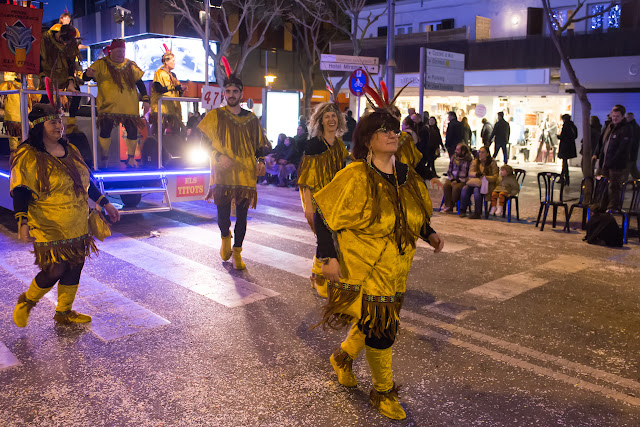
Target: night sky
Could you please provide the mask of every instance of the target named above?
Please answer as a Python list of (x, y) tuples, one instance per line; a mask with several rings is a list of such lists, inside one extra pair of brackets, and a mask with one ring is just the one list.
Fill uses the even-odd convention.
[(73, 15), (72, 5), (73, 7), (73, 0), (46, 0), (47, 4), (46, 3), (44, 7), (43, 22), (47, 22), (58, 18), (62, 12), (66, 9)]

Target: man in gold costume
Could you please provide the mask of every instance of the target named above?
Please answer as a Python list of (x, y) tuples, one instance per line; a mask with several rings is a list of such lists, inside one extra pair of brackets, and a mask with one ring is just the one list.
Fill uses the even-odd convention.
[[(4, 117), (2, 129), (3, 133), (9, 135), (9, 141), (10, 155), (13, 155), (21, 141), (22, 134), (20, 104), (20, 96), (17, 94), (4, 95)], [(0, 85), (0, 91), (15, 90), (22, 88), (17, 75), (12, 72), (4, 72), (4, 80)], [(31, 111), (32, 101), (31, 95), (27, 97), (28, 103), (28, 111)]]
[[(62, 25), (56, 24), (42, 35), (40, 54), (40, 81), (39, 90), (45, 90), (44, 78), (48, 76), (61, 91), (80, 92), (81, 79), (76, 74), (80, 69), (79, 60), (79, 33), (70, 23)], [(81, 98), (77, 96), (72, 96), (69, 102), (69, 116), (67, 120), (67, 133), (77, 132), (76, 117)], [(43, 95), (40, 102), (45, 104), (50, 102), (47, 95)]]
[[(210, 111), (197, 127), (211, 140), (213, 150), (211, 178), (211, 187), (206, 197), (207, 201), (213, 200), (217, 208), (217, 220), (222, 239), (220, 253), (222, 260), (227, 261), (231, 256), (234, 269), (241, 270), (246, 268), (241, 256), (243, 240), (246, 232), (248, 209), (256, 207), (257, 197), (256, 187), (257, 177), (265, 174), (264, 158), (262, 156), (262, 148), (269, 145), (258, 118), (251, 112), (241, 108), (240, 104), (243, 94), (243, 82), (228, 70), (227, 77), (223, 83), (227, 105)], [(230, 219), (232, 202), (236, 204), (236, 223), (234, 229), (235, 236), (231, 235), (230, 229), (231, 223)], [(234, 236), (234, 243), (232, 248), (231, 241)]]
[[(346, 130), (346, 120), (338, 105), (334, 102), (326, 102), (317, 106), (311, 116), (309, 124), (309, 133), (311, 138), (307, 141), (298, 172), (298, 182), (305, 216), (311, 228), (315, 233), (314, 218), (315, 206), (312, 200), (313, 196), (331, 181), (338, 171), (342, 169), (350, 155), (340, 137)], [(327, 289), (324, 277), (322, 275), (322, 264), (314, 257), (310, 282), (320, 296), (327, 297)]]
[(32, 281), (27, 291), (20, 295), (13, 314), (14, 323), (21, 328), (27, 326), (30, 310), (58, 282), (58, 303), (54, 320), (60, 324), (88, 323), (92, 317), (72, 310), (85, 258), (97, 250), (88, 226), (88, 198), (105, 208), (112, 221), (119, 221), (119, 212), (100, 192), (90, 178), (90, 172), (76, 147), (61, 138), (63, 128), (59, 111), (52, 104), (35, 104), (29, 118), (33, 126), (26, 141), (19, 146), (11, 165), (10, 188), (20, 240), (34, 244), (35, 263), (42, 269)]
[[(164, 44), (165, 52), (162, 57), (163, 66), (156, 71), (151, 88), (151, 106), (149, 120), (153, 128), (157, 127), (158, 111), (158, 101), (162, 96), (181, 97), (187, 85), (182, 85), (172, 70), (175, 68), (175, 55)], [(174, 133), (178, 133), (183, 128), (182, 113), (180, 102), (176, 101), (168, 101), (164, 100), (162, 104), (163, 128), (168, 128)]]
[(106, 167), (111, 139), (111, 133), (114, 126), (121, 123), (127, 132), (126, 142), (128, 154), (127, 167), (138, 167), (134, 157), (138, 141), (138, 126), (143, 124), (139, 111), (139, 92), (143, 102), (144, 112), (149, 111), (149, 99), (146, 88), (141, 79), (144, 73), (135, 62), (125, 58), (126, 51), (124, 39), (114, 39), (106, 51), (108, 55), (94, 62), (85, 72), (85, 80), (93, 79), (97, 82), (98, 88), (97, 102), (98, 118), (98, 123), (100, 130), (99, 141), (102, 152), (102, 167)]
[(349, 326), (348, 336), (329, 358), (341, 385), (354, 387), (358, 384), (351, 365), (362, 350), (366, 350), (366, 358), (370, 368), (374, 387), (370, 394), (370, 402), (383, 415), (392, 419), (404, 419), (407, 415), (398, 401), (398, 387), (394, 382), (391, 368), (392, 348), (399, 327), (399, 314), (406, 290), (406, 281), (413, 260), (417, 237), (426, 240), (439, 252), (443, 247), (443, 241), (430, 226), (432, 207), (428, 191), (422, 178), (409, 166), (394, 159), (398, 147), (399, 121), (385, 109), (379, 109), (360, 120), (354, 132), (353, 157), (357, 160), (338, 173), (330, 183), (314, 195), (316, 206), (315, 220), (318, 245), (316, 256), (323, 261), (323, 276), (330, 282), (328, 299), (321, 324), (336, 329)]

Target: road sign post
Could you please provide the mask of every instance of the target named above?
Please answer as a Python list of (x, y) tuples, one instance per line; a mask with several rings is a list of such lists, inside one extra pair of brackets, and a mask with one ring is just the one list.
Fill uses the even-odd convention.
[(425, 89), (430, 90), (434, 90), (458, 92), (464, 92), (464, 64), (465, 58), (463, 54), (430, 49), (426, 49)]

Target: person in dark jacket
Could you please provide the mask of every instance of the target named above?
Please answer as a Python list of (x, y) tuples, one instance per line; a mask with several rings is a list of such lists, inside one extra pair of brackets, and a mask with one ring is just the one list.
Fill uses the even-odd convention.
[(493, 131), (493, 127), (486, 118), (483, 118), (482, 121), (481, 138), (484, 146), (488, 151), (491, 144), (491, 135)]
[(435, 161), (439, 156), (438, 149), (447, 150), (441, 138), (440, 130), (437, 125), (437, 119), (432, 115), (429, 119), (428, 126), (425, 127), (429, 134), (428, 143), (426, 147), (425, 154), (427, 169), (433, 172), (433, 175), (438, 178), (440, 177), (435, 168)]
[(560, 141), (558, 151), (558, 158), (562, 159), (562, 165), (561, 178), (567, 186), (569, 184), (569, 177), (568, 160), (577, 157), (576, 147), (575, 142), (577, 138), (578, 134), (577, 128), (571, 120), (571, 116), (568, 113), (561, 116), (563, 123), (562, 131), (558, 137)]
[(346, 112), (346, 116), (347, 132), (343, 136), (343, 141), (348, 150), (351, 145), (353, 132), (355, 128), (357, 123), (353, 117), (353, 113), (350, 109)]
[(471, 146), (472, 130), (471, 130), (468, 119), (467, 117), (463, 117), (461, 123), (460, 121), (463, 131), (463, 142), (469, 146), (470, 148)]
[(453, 158), (454, 153), (458, 144), (463, 141), (464, 136), (463, 133), (463, 129), (461, 123), (457, 119), (457, 114), (451, 110), (448, 114), (449, 121), (446, 133), (445, 140), (445, 146), (450, 158)]
[(593, 157), (594, 160), (598, 159), (602, 166), (601, 173), (608, 178), (609, 184), (607, 196), (603, 201), (601, 208), (603, 210), (619, 210), (621, 206), (621, 202), (620, 198), (623, 183), (628, 178), (631, 160), (631, 152), (633, 144), (634, 133), (633, 128), (624, 117), (625, 109), (622, 105), (616, 105), (612, 110), (611, 115), (611, 125), (605, 130), (603, 138), (603, 143), (600, 150)]
[[(592, 153), (596, 153), (600, 139), (601, 139), (602, 127), (600, 120), (597, 116), (590, 116), (590, 131), (591, 139)], [(584, 138), (581, 143), (580, 155), (583, 155), (583, 148)], [(592, 169), (593, 167), (595, 162), (592, 162)]]
[(510, 136), (510, 126), (504, 118), (504, 112), (498, 112), (498, 120), (495, 124), (492, 132), (490, 136), (489, 141), (494, 140), (495, 146), (493, 157), (495, 159), (497, 156), (500, 149), (502, 149), (504, 161), (504, 165), (508, 163), (508, 150), (507, 146)]
[(631, 149), (631, 163), (630, 172), (632, 176), (636, 179), (640, 179), (640, 171), (638, 171), (638, 156), (640, 144), (640, 125), (636, 121), (633, 113), (627, 112), (625, 118), (629, 123), (633, 130), (634, 137)]

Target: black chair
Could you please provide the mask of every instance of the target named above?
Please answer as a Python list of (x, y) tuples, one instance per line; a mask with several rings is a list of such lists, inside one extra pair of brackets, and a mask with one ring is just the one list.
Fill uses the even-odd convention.
[(569, 221), (571, 217), (574, 209), (575, 208), (582, 208), (582, 217), (581, 228), (583, 231), (586, 227), (587, 218), (589, 206), (584, 204), (584, 193), (588, 183), (590, 183), (591, 188), (593, 194), (593, 177), (587, 177), (582, 180), (580, 197), (578, 203), (571, 204), (569, 211)]
[(613, 215), (622, 215), (622, 222), (624, 237), (624, 244), (628, 243), (628, 231), (631, 217), (636, 216), (639, 235), (640, 233), (640, 212), (639, 208), (640, 200), (640, 180), (636, 180), (634, 181), (628, 181), (624, 183), (621, 195), (621, 209), (617, 210), (612, 210), (608, 211)]
[(503, 212), (503, 218), (506, 215), (508, 222), (511, 222), (511, 201), (515, 199), (516, 209), (516, 217), (519, 222), (519, 201), (518, 197), (523, 185), (526, 175), (526, 171), (523, 169), (514, 169), (514, 173), (517, 181), (519, 185), (519, 191), (517, 195), (511, 196), (507, 196), (505, 202), (506, 208)]
[[(569, 232), (569, 216), (567, 203), (563, 201), (564, 186), (560, 174), (551, 172), (540, 172), (538, 175), (538, 181), (540, 200), (540, 207), (539, 212), (535, 226), (538, 227), (542, 216), (542, 221), (540, 230), (543, 231), (549, 208), (553, 207), (553, 216), (552, 227), (555, 228), (557, 220), (557, 212), (559, 207), (564, 207), (565, 213), (565, 231)], [(559, 185), (559, 190), (556, 190), (556, 184)]]

